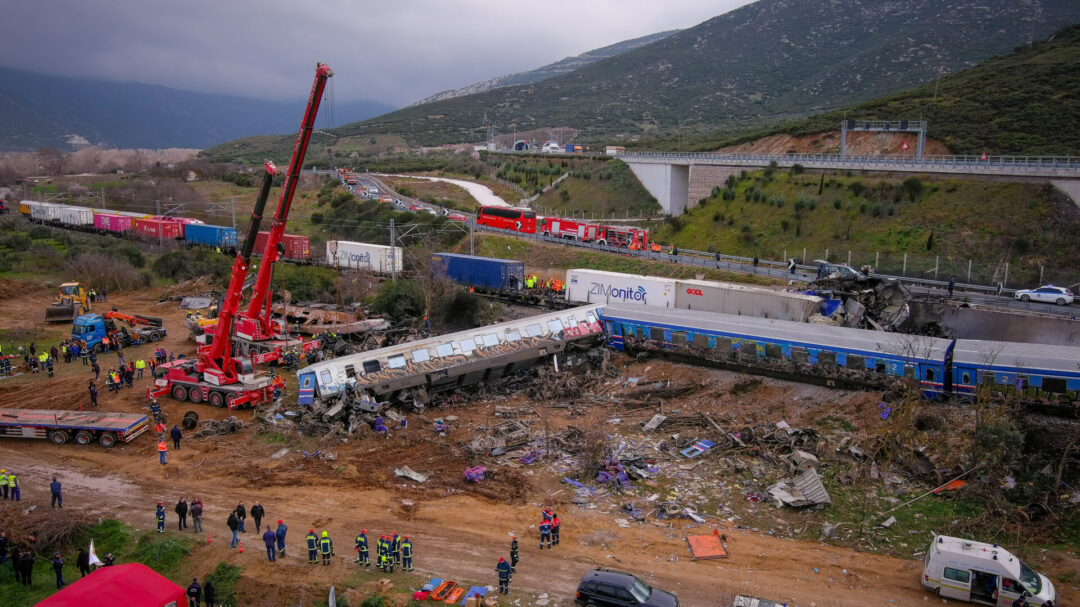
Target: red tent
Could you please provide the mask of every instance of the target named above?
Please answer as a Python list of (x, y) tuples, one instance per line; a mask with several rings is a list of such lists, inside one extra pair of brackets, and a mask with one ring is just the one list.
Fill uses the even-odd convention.
[(107, 607), (121, 605), (128, 607), (173, 607), (186, 606), (185, 589), (177, 585), (143, 564), (132, 563), (100, 568), (91, 574), (74, 582), (37, 604), (37, 607)]

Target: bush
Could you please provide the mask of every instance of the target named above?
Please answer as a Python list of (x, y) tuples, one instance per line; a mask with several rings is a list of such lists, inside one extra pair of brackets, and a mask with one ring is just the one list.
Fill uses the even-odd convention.
[(852, 181), (848, 186), (849, 190), (857, 197), (861, 196), (866, 189), (866, 186), (860, 181)]
[(238, 601), (236, 594), (235, 587), (243, 572), (242, 568), (224, 562), (220, 562), (216, 569), (206, 577), (206, 581), (211, 581), (215, 589), (216, 602), (223, 607), (237, 607)]
[(781, 226), (782, 230), (786, 232), (790, 226), (789, 220), (785, 219), (784, 218), (781, 222)]
[(205, 276), (210, 276), (216, 283), (223, 284), (231, 272), (231, 262), (224, 256), (215, 254), (207, 249), (178, 249), (164, 254), (156, 259), (151, 265), (151, 269), (156, 276), (179, 281)]
[(1014, 250), (1020, 255), (1026, 255), (1030, 253), (1032, 249), (1032, 242), (1027, 238), (1022, 236), (1014, 239), (1013, 246)]
[(321, 224), (323, 222), (324, 216), (321, 212), (313, 212), (310, 218), (312, 224), (317, 225)]
[(372, 310), (377, 313), (387, 315), (396, 322), (401, 322), (407, 319), (413, 319), (422, 317), (425, 311), (426, 303), (425, 293), (420, 285), (410, 280), (399, 280), (385, 283), (380, 288), (372, 305)]
[(798, 163), (794, 163), (791, 168), (791, 173), (795, 175), (801, 174), (805, 171), (805, 167)]
[(14, 250), (24, 250), (29, 248), (32, 243), (32, 239), (27, 233), (19, 231), (13, 231), (0, 237), (0, 246), (4, 246)]
[(835, 198), (837, 199), (834, 199), (833, 204), (834, 209), (839, 210), (841, 207), (841, 201), (839, 198)]
[(712, 218), (712, 222), (717, 223), (722, 222), (724, 218), (722, 213), (718, 211), (717, 211), (713, 213)]
[(894, 215), (895, 211), (895, 207), (894, 205), (890, 205), (887, 209), (887, 213), (890, 217)]
[(882, 214), (882, 209), (881, 205), (875, 205), (872, 210), (871, 213), (873, 217), (880, 217)]
[(374, 595), (367, 598), (361, 603), (361, 607), (385, 607), (386, 603), (384, 597), (380, 595)]
[(725, 185), (726, 189), (734, 189), (738, 181), (735, 175), (729, 175), (725, 181)]
[(864, 202), (860, 204), (859, 208), (859, 212), (864, 214), (868, 211), (868, 206), (866, 202)]
[(707, 204), (708, 198), (700, 198), (698, 202), (699, 206), (703, 207)]
[(808, 209), (811, 211), (815, 210), (817, 207), (817, 201), (815, 200), (811, 200), (808, 205)]
[(921, 181), (918, 177), (909, 177), (902, 182), (899, 190), (913, 202), (920, 196), (923, 191), (924, 187)]
[(720, 195), (721, 189), (719, 186), (713, 186), (712, 190), (711, 191), (711, 197), (716, 197)]

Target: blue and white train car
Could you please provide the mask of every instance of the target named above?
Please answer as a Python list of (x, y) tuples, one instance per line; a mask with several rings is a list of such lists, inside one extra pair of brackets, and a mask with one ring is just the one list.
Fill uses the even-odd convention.
[(645, 306), (607, 305), (602, 308), (601, 316), (609, 345), (618, 350), (641, 349), (681, 353), (739, 367), (754, 368), (788, 376), (820, 376), (828, 385), (837, 382), (885, 387), (905, 379), (918, 379), (927, 397), (940, 397), (945, 382), (946, 361), (951, 352), (952, 342), (946, 339), (687, 310), (665, 310)]
[(563, 351), (568, 343), (602, 335), (598, 305), (589, 305), (530, 317), (406, 343), (320, 362), (297, 371), (299, 383), (298, 402), (303, 405), (341, 400), (357, 404), (364, 410), (377, 409), (376, 402), (392, 398), (407, 402), (411, 397), (422, 403), (429, 392), (503, 377), (535, 363), (540, 359)]
[(1065, 403), (1080, 401), (1080, 348), (1068, 346), (960, 339), (956, 341), (952, 359), (952, 389), (955, 394), (972, 395), (981, 383), (992, 393), (1007, 394), (1019, 393), (1025, 397)]

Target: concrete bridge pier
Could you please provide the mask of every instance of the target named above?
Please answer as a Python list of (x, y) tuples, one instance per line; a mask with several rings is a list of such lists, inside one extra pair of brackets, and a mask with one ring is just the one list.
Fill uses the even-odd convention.
[(688, 200), (690, 173), (690, 164), (627, 162), (628, 166), (649, 192), (655, 196), (666, 214), (671, 215), (680, 215), (684, 212)]

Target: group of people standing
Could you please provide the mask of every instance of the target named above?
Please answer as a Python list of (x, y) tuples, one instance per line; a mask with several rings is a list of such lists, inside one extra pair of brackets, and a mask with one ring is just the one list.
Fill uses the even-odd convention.
[[(404, 571), (413, 571), (413, 544), (407, 535), (400, 535), (395, 530), (392, 535), (380, 535), (376, 545), (376, 565), (382, 572), (392, 573), (396, 564)], [(358, 552), (356, 562), (367, 567), (371, 565), (369, 545), (366, 529), (362, 529), (360, 533), (356, 538), (354, 549)]]

